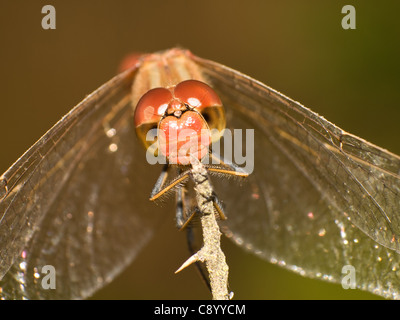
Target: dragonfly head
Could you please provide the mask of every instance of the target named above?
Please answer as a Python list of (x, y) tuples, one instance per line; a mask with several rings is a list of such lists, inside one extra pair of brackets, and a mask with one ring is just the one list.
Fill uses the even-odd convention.
[[(203, 82), (195, 80), (187, 80), (167, 88), (162, 87), (151, 89), (142, 96), (135, 109), (134, 120), (137, 134), (146, 149), (154, 146), (154, 141), (157, 140), (157, 152), (161, 152), (171, 164), (186, 165), (190, 163), (190, 154), (195, 154), (200, 161), (208, 152), (209, 146), (214, 142), (220, 139), (221, 133), (225, 127), (225, 115), (221, 100), (212, 88)], [(153, 133), (149, 134), (150, 129), (154, 129)]]

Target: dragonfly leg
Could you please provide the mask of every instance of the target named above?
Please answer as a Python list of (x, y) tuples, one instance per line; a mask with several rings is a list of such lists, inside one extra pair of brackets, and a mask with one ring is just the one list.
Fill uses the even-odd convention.
[(155, 184), (153, 188), (150, 196), (150, 200), (151, 200), (158, 194), (159, 194), (162, 189), (162, 187), (164, 184), (168, 176), (169, 165), (167, 164), (166, 163), (163, 167), (162, 171)]
[(156, 200), (165, 195), (166, 195), (175, 188), (182, 186), (182, 184), (186, 182), (186, 181), (189, 177), (189, 171), (185, 171), (179, 175), (174, 179), (167, 184), (165, 186), (165, 182), (167, 178), (170, 166), (171, 165), (167, 164), (163, 167), (163, 169), (151, 193), (150, 197), (150, 201), (152, 201)]
[[(179, 230), (181, 231), (185, 229), (193, 218), (199, 211), (197, 207), (196, 207), (193, 212), (189, 217), (188, 213), (187, 208), (188, 207), (186, 198), (185, 197), (185, 188), (182, 186), (178, 186), (176, 190), (176, 223)], [(182, 174), (182, 171), (179, 167), (178, 172), (180, 174)]]
[[(222, 204), (218, 198), (215, 192), (213, 192), (212, 195), (204, 200), (204, 204), (206, 202), (212, 201), (214, 209), (219, 216), (221, 220), (226, 220), (227, 218), (224, 212)], [(200, 214), (200, 211), (197, 207), (197, 209)]]
[(218, 214), (221, 220), (226, 220), (227, 218), (225, 214), (223, 209), (222, 204), (219, 200), (215, 193), (213, 191), (212, 199), (214, 207), (214, 208)]
[(218, 155), (214, 153), (211, 152), (211, 158), (215, 159), (218, 163), (217, 165), (209, 164), (204, 166), (210, 171), (210, 172), (225, 175), (230, 175), (238, 177), (242, 177), (244, 178), (246, 177), (250, 174), (244, 170), (233, 163), (222, 158)]
[(180, 188), (178, 188), (176, 192), (176, 224), (179, 229), (181, 229), (185, 222), (184, 215), (183, 193), (184, 191), (182, 187)]
[[(196, 215), (200, 215), (201, 213), (200, 209), (197, 206), (193, 208), (193, 211), (190, 216), (185, 215), (183, 212), (184, 212), (183, 203), (182, 201), (177, 200), (177, 212), (176, 214), (177, 226), (179, 230), (183, 230), (188, 227), (189, 224), (193, 219)], [(221, 203), (214, 193), (213, 195), (210, 199), (205, 201), (213, 201), (213, 205), (215, 210), (218, 214), (220, 219), (222, 220), (226, 220), (227, 218), (224, 211)]]
[(186, 211), (187, 205), (185, 201), (184, 187), (179, 187), (176, 192), (176, 222), (177, 226), (180, 231), (185, 229), (189, 224), (195, 215), (199, 213), (199, 210), (196, 206), (193, 211), (189, 216)]
[(186, 217), (186, 220), (184, 220), (181, 226), (178, 226), (180, 230), (184, 230), (189, 224), (196, 215), (200, 214), (200, 211), (198, 207), (194, 207), (193, 211), (189, 217)]

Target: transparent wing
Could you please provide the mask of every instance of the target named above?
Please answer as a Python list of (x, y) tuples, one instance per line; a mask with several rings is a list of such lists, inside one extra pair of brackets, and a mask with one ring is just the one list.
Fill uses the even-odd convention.
[[(0, 286), (0, 295), (4, 298), (54, 299), (85, 298), (114, 278), (136, 255), (151, 237), (157, 220), (148, 203), (148, 194), (156, 177), (146, 167), (145, 155), (136, 138), (133, 126), (133, 111), (130, 100), (131, 84), (136, 70), (132, 70), (115, 77), (85, 99), (52, 128), (15, 163), (0, 179)], [(45, 290), (42, 285), (44, 273), (42, 267), (46, 265), (54, 266), (56, 274), (56, 290)]]
[(343, 276), (342, 267), (349, 264), (356, 269), (357, 287), (386, 297), (400, 298), (400, 241), (400, 158), (393, 154), (344, 131), (310, 110), (257, 81), (217, 63), (194, 57), (195, 61), (201, 65), (205, 74), (221, 98), (226, 109), (228, 125), (233, 129), (255, 129), (255, 158), (254, 171), (243, 185), (237, 188), (232, 184), (227, 188), (215, 181), (217, 193), (225, 205), (228, 217), (224, 232), (238, 244), (268, 260), (306, 276), (319, 278), (339, 283)]

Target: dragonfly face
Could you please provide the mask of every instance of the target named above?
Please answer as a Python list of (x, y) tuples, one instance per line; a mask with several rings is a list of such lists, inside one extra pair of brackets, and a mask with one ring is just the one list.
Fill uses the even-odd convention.
[[(160, 150), (162, 154), (166, 157), (169, 163), (182, 165), (186, 165), (190, 163), (190, 158), (189, 154), (196, 154), (200, 161), (208, 152), (208, 148), (212, 141), (217, 141), (220, 137), (219, 132), (223, 131), (225, 124), (225, 118), (221, 100), (211, 87), (197, 80), (186, 80), (174, 86), (166, 88), (154, 88), (145, 93), (136, 106), (134, 116), (135, 125), (137, 134), (146, 148), (156, 146), (152, 140), (155, 139), (158, 147), (155, 154)], [(149, 130), (158, 128), (156, 135), (149, 139)], [(211, 132), (215, 132), (213, 138)]]

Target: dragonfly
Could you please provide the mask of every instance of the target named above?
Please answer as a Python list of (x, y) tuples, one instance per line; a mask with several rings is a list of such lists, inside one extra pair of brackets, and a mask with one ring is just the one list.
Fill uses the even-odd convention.
[[(223, 104), (227, 129), (254, 130), (254, 171), (241, 183), (228, 183), (223, 179), (213, 179), (213, 188), (221, 201), (227, 219), (219, 221), (222, 232), (236, 244), (262, 258), (304, 276), (339, 283), (343, 282), (343, 267), (350, 266), (356, 271), (355, 287), (392, 299), (399, 299), (400, 277), (400, 157), (341, 129), (306, 107), (252, 78), (218, 63), (198, 57), (187, 50), (175, 48), (154, 54), (163, 68), (179, 77), (174, 86), (183, 81), (203, 79), (205, 84), (214, 90)], [(0, 296), (6, 299), (27, 298), (31, 299), (86, 298), (112, 280), (131, 263), (154, 235), (160, 217), (153, 214), (153, 204), (147, 199), (159, 174), (147, 161), (142, 139), (137, 139), (134, 113), (138, 100), (151, 88), (163, 87), (161, 77), (149, 84), (146, 80), (146, 56), (129, 69), (116, 76), (87, 97), (56, 124), (12, 165), (0, 178)], [(45, 265), (55, 266), (57, 286), (56, 290), (45, 290), (41, 284), (40, 272)], [(144, 86), (132, 86), (136, 82)], [(195, 70), (196, 74), (184, 71)]]

